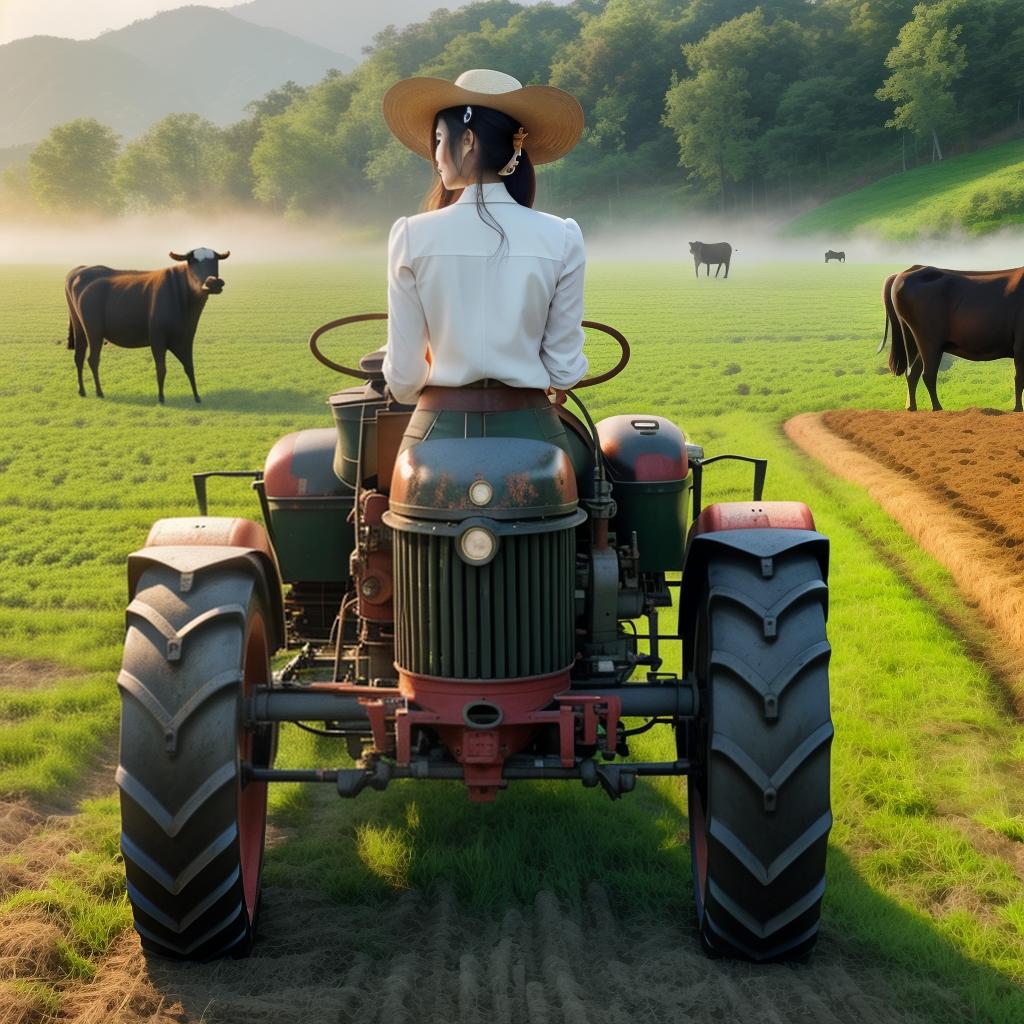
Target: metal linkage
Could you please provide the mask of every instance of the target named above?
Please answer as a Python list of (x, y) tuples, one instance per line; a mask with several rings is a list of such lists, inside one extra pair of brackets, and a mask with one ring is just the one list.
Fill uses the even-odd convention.
[[(619, 764), (601, 764), (592, 759), (579, 760), (573, 767), (563, 767), (557, 757), (515, 757), (508, 760), (503, 767), (502, 778), (508, 781), (548, 779), (580, 780), (587, 789), (600, 785), (612, 800), (635, 789), (636, 778), (643, 776), (679, 776), (689, 774), (691, 763), (685, 759), (668, 762), (627, 762)], [(367, 787), (383, 791), (393, 779), (444, 780), (464, 780), (464, 768), (456, 763), (417, 760), (406, 766), (399, 766), (387, 761), (376, 760), (370, 766), (348, 769), (264, 769), (243, 765), (244, 781), (263, 782), (326, 782), (335, 784), (341, 797), (355, 797)]]
[[(385, 688), (332, 687), (312, 685), (282, 688), (259, 687), (246, 702), (245, 717), (248, 722), (327, 721), (368, 722), (365, 697), (391, 698), (396, 691)], [(664, 716), (678, 719), (692, 717), (697, 713), (696, 692), (691, 681), (673, 679), (661, 683), (631, 684), (615, 687), (574, 687), (566, 693), (575, 696), (597, 696), (607, 699), (613, 697), (619, 699), (622, 716), (646, 718)]]

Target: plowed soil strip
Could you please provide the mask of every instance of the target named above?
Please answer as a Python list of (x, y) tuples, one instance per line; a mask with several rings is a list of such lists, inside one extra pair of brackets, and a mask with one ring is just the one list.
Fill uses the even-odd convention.
[(701, 953), (689, 920), (673, 923), (646, 915), (615, 912), (604, 889), (594, 884), (580, 907), (563, 904), (551, 892), (539, 891), (531, 905), (496, 908), (492, 914), (472, 915), (461, 911), (450, 893), (396, 895), (389, 909), (371, 913), (333, 904), (318, 894), (275, 889), (265, 893), (261, 937), (250, 959), (205, 965), (180, 965), (141, 957), (135, 936), (127, 936), (91, 985), (83, 986), (64, 1000), (65, 1018), (78, 1024), (126, 1024), (188, 1022), (211, 1024), (524, 1024), (680, 1024), (691, 1020), (777, 1024), (925, 1024), (926, 1018), (899, 1008), (896, 993), (911, 986), (934, 1005), (948, 1005), (948, 1021), (966, 1021), (970, 1015), (957, 1000), (896, 968), (865, 964), (838, 934), (826, 930), (808, 967), (758, 967), (727, 961), (710, 961)]
[(933, 414), (848, 410), (798, 415), (783, 427), (792, 441), (838, 476), (865, 488), (876, 502), (904, 528), (914, 541), (950, 571), (962, 595), (997, 636), (986, 659), (1010, 687), (1010, 696), (1019, 714), (1024, 713), (1024, 418), (978, 410)]

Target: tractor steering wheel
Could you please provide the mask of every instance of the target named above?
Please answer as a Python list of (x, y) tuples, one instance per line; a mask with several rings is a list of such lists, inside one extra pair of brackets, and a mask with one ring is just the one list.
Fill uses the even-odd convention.
[[(323, 354), (317, 344), (321, 336), (334, 329), (358, 322), (387, 320), (387, 313), (366, 313), (341, 318), (329, 322), (316, 329), (310, 337), (309, 346), (312, 353), (319, 362), (333, 370), (363, 380), (369, 380), (380, 374), (361, 368), (352, 368), (333, 361)], [(630, 358), (630, 347), (626, 338), (617, 329), (595, 321), (583, 320), (581, 326), (586, 329), (595, 329), (607, 334), (617, 341), (620, 347), (620, 359), (610, 370), (598, 375), (586, 378), (576, 384), (574, 390), (592, 386), (612, 379), (624, 369)]]
[(367, 313), (345, 317), (331, 321), (317, 328), (310, 337), (308, 342), (310, 350), (315, 358), (324, 365), (333, 370), (363, 380), (370, 380), (380, 374), (360, 368), (356, 369), (345, 366), (330, 359), (321, 352), (318, 345), (318, 341), (321, 336), (334, 329), (357, 322), (387, 320), (387, 313)]

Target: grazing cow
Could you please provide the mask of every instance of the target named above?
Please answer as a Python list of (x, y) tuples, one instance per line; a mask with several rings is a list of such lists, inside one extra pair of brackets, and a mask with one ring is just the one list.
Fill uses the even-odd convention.
[(828, 250), (825, 255), (825, 262), (827, 263), (834, 259), (835, 260), (845, 263), (846, 255), (844, 251), (838, 251)]
[(697, 241), (689, 243), (690, 253), (694, 256), (695, 274), (699, 279), (699, 267), (702, 263), (707, 265), (707, 277), (709, 277), (711, 264), (716, 264), (716, 279), (723, 265), (725, 269), (724, 277), (728, 279), (731, 256), (733, 251), (731, 244), (725, 242), (715, 243), (705, 243)]
[(167, 352), (171, 352), (181, 363), (190, 382), (195, 402), (200, 402), (193, 370), (193, 342), (199, 319), (210, 294), (220, 294), (225, 283), (218, 275), (218, 261), (228, 259), (230, 252), (218, 253), (208, 248), (196, 248), (184, 254), (169, 252), (176, 265), (153, 271), (122, 271), (103, 266), (78, 266), (66, 276), (65, 290), (69, 311), (68, 349), (74, 349), (80, 395), (84, 397), (83, 370), (87, 351), (97, 396), (103, 397), (98, 370), (104, 339), (115, 345), (128, 348), (151, 347), (156, 369), (159, 400), (163, 404)]
[(973, 361), (1013, 357), (1015, 368), (1015, 411), (1024, 411), (1024, 268), (996, 271), (954, 271), (918, 264), (888, 278), (882, 288), (887, 323), (879, 351), (884, 347), (890, 327), (893, 335), (888, 365), (895, 375), (907, 374), (907, 410), (916, 410), (916, 386), (923, 377), (934, 410), (941, 410), (935, 387), (943, 352)]

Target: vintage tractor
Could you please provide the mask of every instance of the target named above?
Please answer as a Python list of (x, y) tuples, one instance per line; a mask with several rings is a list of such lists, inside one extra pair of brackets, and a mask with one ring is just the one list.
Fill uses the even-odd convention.
[[(724, 454), (708, 458), (669, 419), (642, 412), (593, 421), (575, 393), (576, 414), (559, 409), (577, 458), (544, 441), (485, 436), (421, 441), (396, 456), (412, 410), (391, 400), (383, 384), (380, 350), (351, 370), (325, 357), (318, 340), (330, 328), (386, 315), (369, 314), (326, 323), (309, 341), (319, 361), (364, 382), (330, 396), (335, 427), (292, 432), (273, 445), (263, 470), (195, 474), (200, 516), (157, 521), (143, 548), (130, 555), (119, 768), (123, 855), (136, 928), (147, 951), (191, 961), (246, 954), (253, 941), (263, 856), (268, 784), (280, 781), (330, 783), (343, 798), (383, 789), (395, 780), (459, 780), (472, 801), (487, 801), (516, 779), (570, 779), (618, 798), (645, 776), (687, 776), (692, 872), (700, 936), (707, 952), (765, 962), (804, 959), (818, 932), (831, 815), (827, 616), (828, 543), (803, 503), (761, 501), (766, 461)], [(285, 771), (274, 768), (277, 733), (286, 721), (339, 740), (338, 764)], [(253, 476), (265, 523), (206, 515), (209, 476)], [(753, 501), (701, 505), (702, 477), (711, 463), (738, 458), (754, 465)], [(657, 762), (629, 760), (629, 739), (657, 723), (674, 729), (676, 758)], [(586, 322), (618, 339), (623, 354), (613, 371), (580, 383), (579, 389), (614, 376), (628, 363), (629, 347), (618, 331)], [(664, 646), (681, 641), (681, 673), (662, 671)]]

